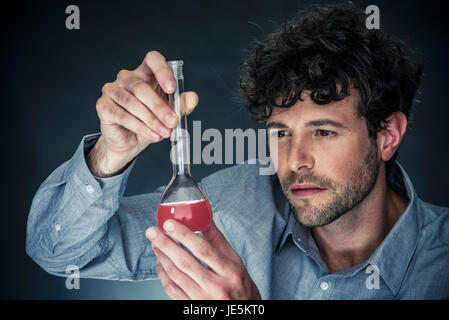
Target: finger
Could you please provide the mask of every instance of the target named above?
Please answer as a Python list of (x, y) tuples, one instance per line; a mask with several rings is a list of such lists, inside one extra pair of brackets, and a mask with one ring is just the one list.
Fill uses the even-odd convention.
[(207, 278), (210, 277), (210, 271), (205, 267), (188, 252), (176, 243), (166, 234), (162, 232), (156, 227), (149, 227), (146, 233), (147, 238), (151, 241), (153, 246), (166, 255), (174, 264), (177, 268), (188, 276), (201, 287), (207, 287)]
[[(192, 299), (198, 299), (201, 294), (201, 287), (191, 278), (179, 269), (172, 260), (156, 247), (153, 247), (153, 249), (161, 266), (164, 270), (168, 278), (172, 281), (174, 285), (180, 288), (186, 295)], [(170, 288), (167, 289), (175, 291), (176, 287)]]
[(203, 238), (207, 241), (214, 247), (226, 256), (236, 262), (240, 262), (241, 258), (235, 251), (220, 230), (216, 226), (214, 221), (212, 220), (210, 227), (205, 231), (203, 233)]
[(112, 100), (135, 116), (144, 123), (150, 128), (161, 136), (168, 138), (171, 134), (171, 130), (161, 123), (151, 111), (147, 107), (128, 91), (116, 85), (110, 85), (104, 89), (105, 92)]
[[(168, 232), (168, 234), (188, 248), (194, 255), (205, 263), (217, 273), (221, 275), (224, 275), (226, 271), (226, 266), (229, 261), (221, 252), (208, 241), (190, 230), (188, 227), (177, 221), (169, 218), (164, 224), (163, 229)], [(214, 244), (222, 246), (224, 244), (218, 243), (218, 238)]]
[(167, 103), (154, 91), (149, 84), (145, 82), (140, 78), (136, 76), (131, 76), (126, 79), (123, 83), (124, 88), (130, 92), (140, 101), (152, 111), (160, 121), (161, 121), (169, 128), (174, 128), (177, 123), (177, 117), (175, 113), (171, 109)]
[(110, 97), (101, 97), (97, 102), (97, 110), (100, 120), (106, 125), (117, 124), (146, 139), (156, 142), (161, 140), (162, 138), (159, 134), (147, 126), (137, 118), (128, 112), (109, 98)]
[(164, 56), (160, 53), (156, 51), (149, 51), (146, 55), (142, 63), (136, 70), (137, 73), (154, 76), (162, 89), (168, 94), (175, 92), (176, 86), (172, 71), (168, 65)]
[(183, 106), (182, 114), (189, 114), (193, 112), (199, 101), (198, 95), (194, 92), (193, 91), (189, 91), (181, 94), (181, 98), (183, 99), (182, 107)]
[(176, 283), (172, 281), (158, 259), (156, 265), (158, 275), (165, 292), (170, 296), (170, 298), (177, 300), (187, 300), (191, 298), (176, 284)]

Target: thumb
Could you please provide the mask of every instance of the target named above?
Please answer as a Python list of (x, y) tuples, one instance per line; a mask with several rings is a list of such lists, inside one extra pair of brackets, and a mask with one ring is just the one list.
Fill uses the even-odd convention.
[(181, 97), (182, 101), (182, 114), (186, 114), (187, 112), (187, 115), (193, 112), (199, 101), (199, 97), (198, 96), (195, 92), (191, 91), (187, 91), (187, 92), (182, 93)]

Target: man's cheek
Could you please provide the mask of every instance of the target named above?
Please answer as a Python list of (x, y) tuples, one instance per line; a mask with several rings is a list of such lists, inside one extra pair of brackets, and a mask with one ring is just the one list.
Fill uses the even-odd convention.
[(285, 163), (286, 164), (287, 163), (287, 159), (288, 153), (284, 150), (285, 148), (280, 147), (276, 138), (269, 138), (269, 146), (270, 158), (277, 173), (278, 172), (279, 174), (280, 166), (281, 166)]
[(328, 180), (337, 182), (342, 178), (349, 177), (352, 172), (354, 167), (354, 163), (358, 161), (354, 159), (354, 154), (347, 153), (337, 152), (332, 152), (332, 150), (327, 150), (329, 151), (316, 157), (315, 170), (322, 171), (321, 176), (326, 178)]

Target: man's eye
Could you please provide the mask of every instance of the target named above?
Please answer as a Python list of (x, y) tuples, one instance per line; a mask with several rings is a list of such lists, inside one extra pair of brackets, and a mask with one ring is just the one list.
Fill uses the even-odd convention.
[(287, 136), (288, 134), (288, 132), (283, 130), (280, 130), (276, 132), (275, 135), (277, 138), (281, 138)]
[(316, 131), (316, 133), (318, 136), (327, 137), (334, 136), (336, 133), (332, 131), (328, 130), (327, 130), (320, 129)]

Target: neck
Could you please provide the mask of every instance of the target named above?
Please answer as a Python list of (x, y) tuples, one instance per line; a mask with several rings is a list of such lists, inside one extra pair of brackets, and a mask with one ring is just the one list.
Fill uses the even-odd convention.
[(388, 187), (386, 177), (384, 164), (380, 169), (375, 185), (370, 193), (362, 202), (342, 216), (330, 224), (325, 226), (313, 228), (311, 230), (321, 256), (328, 267), (329, 273), (333, 273), (340, 270), (352, 267), (368, 259), (383, 240), (394, 225), (397, 220), (407, 207), (408, 202)]

